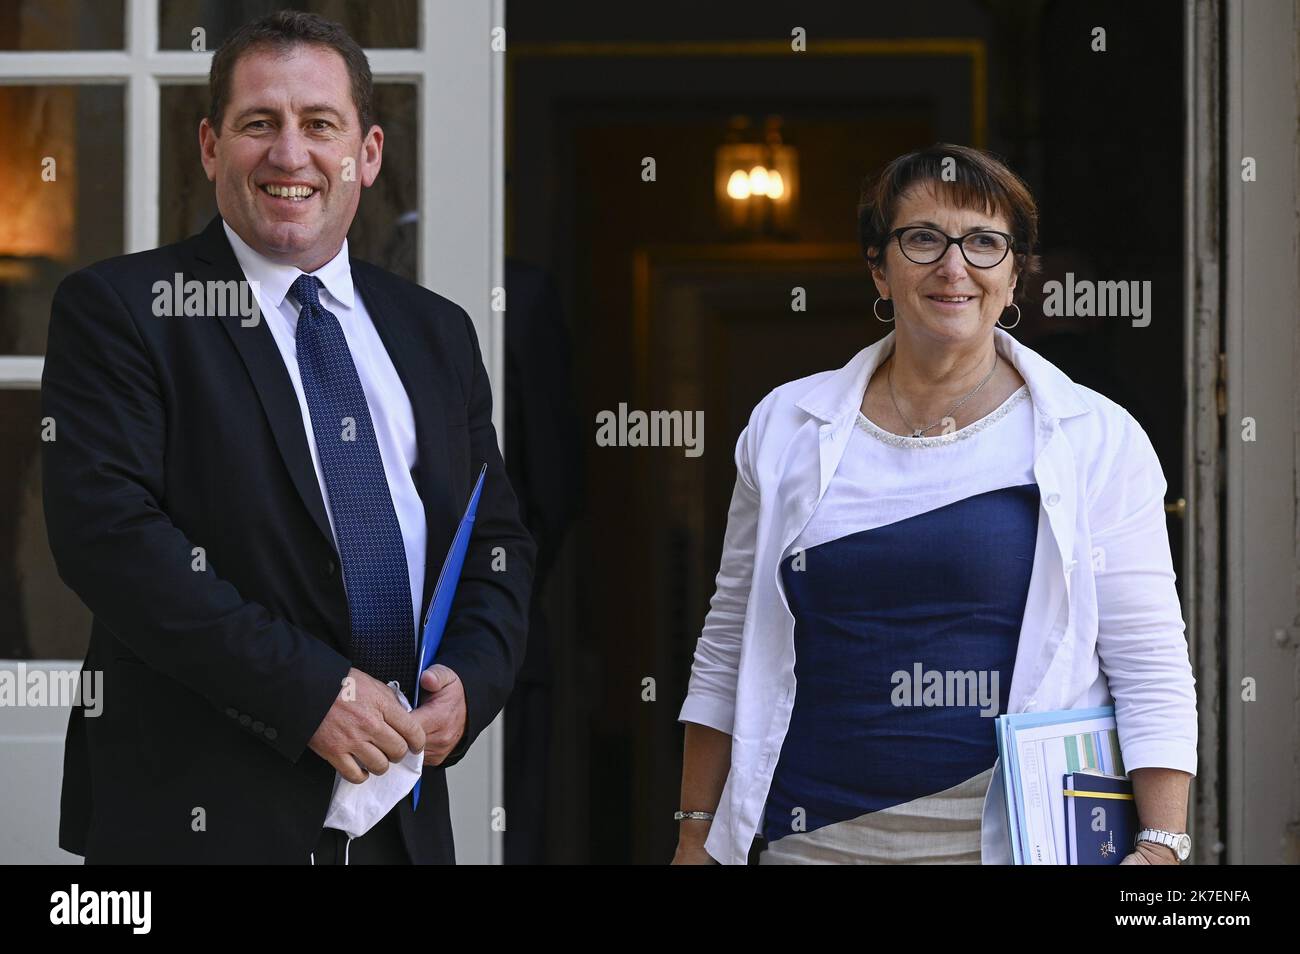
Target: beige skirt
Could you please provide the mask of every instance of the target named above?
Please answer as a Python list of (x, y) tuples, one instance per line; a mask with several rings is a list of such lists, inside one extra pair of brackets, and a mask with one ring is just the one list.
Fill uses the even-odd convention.
[(842, 822), (826, 825), (813, 831), (791, 833), (769, 844), (759, 855), (758, 864), (981, 864), (981, 824), (984, 802), (992, 776), (993, 767), (947, 790)]

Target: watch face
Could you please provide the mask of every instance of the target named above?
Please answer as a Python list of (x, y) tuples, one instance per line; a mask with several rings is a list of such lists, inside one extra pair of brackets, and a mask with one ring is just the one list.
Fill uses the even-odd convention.
[(1177, 836), (1174, 849), (1180, 861), (1186, 860), (1190, 854), (1191, 844), (1191, 840), (1188, 834), (1184, 833)]

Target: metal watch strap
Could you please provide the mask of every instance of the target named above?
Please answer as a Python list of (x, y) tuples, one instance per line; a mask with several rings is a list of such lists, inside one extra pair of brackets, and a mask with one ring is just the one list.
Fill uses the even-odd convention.
[(1141, 841), (1146, 841), (1166, 847), (1173, 851), (1177, 860), (1181, 863), (1184, 859), (1179, 856), (1178, 848), (1183, 839), (1191, 839), (1184, 833), (1176, 833), (1158, 829), (1144, 828), (1137, 833), (1134, 840), (1134, 847)]

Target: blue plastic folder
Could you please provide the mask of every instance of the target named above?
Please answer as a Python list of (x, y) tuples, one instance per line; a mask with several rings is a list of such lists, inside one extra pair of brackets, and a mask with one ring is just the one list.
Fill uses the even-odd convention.
[[(412, 709), (419, 705), (420, 684), (419, 678), (432, 664), (448, 621), (472, 532), (487, 469), (486, 463), (480, 471), (475, 487), (442, 566), (422, 629), (417, 677), (412, 700)], [(414, 808), (418, 808), (421, 780), (417, 781), (412, 793)]]

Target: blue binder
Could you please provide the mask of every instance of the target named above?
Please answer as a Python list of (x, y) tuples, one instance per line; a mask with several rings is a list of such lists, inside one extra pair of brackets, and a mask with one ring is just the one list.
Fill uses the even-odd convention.
[[(420, 676), (432, 665), (449, 617), (472, 531), (487, 469), (483, 464), (465, 513), (461, 520), (440, 572), (422, 630), (417, 677), (411, 702), (413, 709), (419, 705)], [(412, 793), (414, 808), (418, 808), (421, 780), (417, 781)]]
[(1067, 830), (1067, 863), (1073, 865), (1118, 865), (1131, 850), (1138, 830), (1138, 820), (1131, 779), (1123, 777), (1081, 771), (1064, 776), (1063, 783)]

